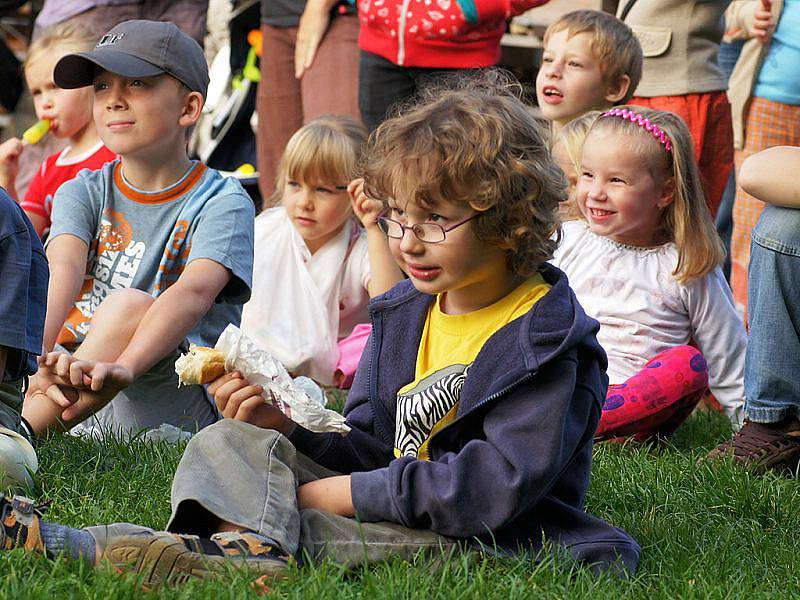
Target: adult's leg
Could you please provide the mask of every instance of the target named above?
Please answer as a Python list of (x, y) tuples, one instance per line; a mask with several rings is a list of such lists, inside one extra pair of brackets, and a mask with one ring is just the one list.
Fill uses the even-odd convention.
[[(140, 290), (128, 289), (114, 291), (107, 296), (96, 310), (92, 318), (91, 330), (74, 354), (75, 358), (106, 362), (114, 362), (128, 345), (145, 313), (153, 303), (153, 298)], [(42, 393), (29, 394), (24, 403), (22, 414), (28, 421), (37, 435), (52, 429), (64, 431), (88, 417), (88, 413), (68, 422), (61, 421), (62, 409)]]
[(603, 408), (595, 439), (601, 441), (627, 436), (631, 436), (640, 441), (658, 436), (669, 437), (689, 415), (708, 388), (708, 371), (706, 363), (700, 351), (690, 346), (678, 346), (661, 353), (648, 362), (643, 369), (621, 384), (610, 385)]
[(726, 255), (722, 265), (723, 272), (727, 280), (730, 281), (731, 267), (731, 242), (733, 223), (732, 215), (734, 203), (736, 195), (736, 186), (735, 171), (732, 170), (729, 176), (718, 212), (716, 216), (715, 223), (717, 231), (724, 244), (726, 251)]
[(278, 165), (285, 147), (291, 136), (303, 123), (303, 108), (300, 82), (294, 76), (294, 50), (297, 28), (278, 28), (262, 24), (263, 52), (261, 62), (261, 79), (257, 87), (256, 108), (259, 117), (256, 135), (259, 176), (259, 188), (263, 199), (265, 208), (271, 205), (270, 198), (274, 195)]
[(707, 203), (713, 217), (717, 215), (729, 177), (733, 171), (734, 156), (731, 108), (725, 91), (701, 94), (696, 107), (704, 122), (702, 134), (702, 143), (698, 165), (701, 175)]
[(361, 117), (358, 104), (358, 81), (359, 61), (358, 38), (359, 26), (358, 17), (354, 14), (335, 17), (319, 47), (312, 66), (306, 71), (301, 80), (303, 116), (303, 124), (322, 115), (331, 114), (349, 115), (360, 121)]
[(749, 280), (750, 333), (745, 362), (745, 412), (749, 420), (758, 423), (776, 423), (788, 418), (800, 419), (800, 290), (800, 210), (767, 206), (752, 233)]
[[(746, 120), (744, 149), (735, 153), (737, 176), (742, 164), (747, 157), (766, 148), (781, 145), (800, 145), (800, 106), (791, 106), (756, 97), (751, 101)], [(733, 211), (733, 229), (731, 241), (731, 286), (737, 307), (747, 314), (748, 286), (747, 281), (750, 256), (751, 233), (764, 208), (764, 203), (738, 188)]]
[(712, 459), (732, 455), (735, 461), (756, 473), (772, 470), (796, 473), (800, 462), (800, 382), (796, 374), (800, 371), (800, 210), (767, 206), (753, 230), (749, 277), (750, 336), (746, 353), (744, 380), (745, 386), (745, 423), (733, 439), (722, 444), (708, 455)]
[(202, 48), (207, 31), (206, 23), (209, 1), (205, 0), (144, 0), (141, 4), (141, 19), (167, 21), (172, 22), (176, 25), (185, 33), (197, 41)]
[(359, 106), (363, 122), (370, 131), (374, 130), (390, 113), (392, 107), (397, 102), (411, 97), (416, 92), (416, 84), (413, 72), (382, 57), (362, 50), (359, 56), (358, 95)]

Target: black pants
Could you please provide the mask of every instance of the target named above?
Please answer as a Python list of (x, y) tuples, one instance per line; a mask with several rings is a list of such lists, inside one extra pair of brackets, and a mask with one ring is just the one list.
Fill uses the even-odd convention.
[(421, 87), (444, 77), (458, 73), (478, 73), (483, 69), (454, 69), (411, 67), (400, 66), (380, 56), (361, 50), (359, 58), (359, 107), (364, 124), (372, 132), (385, 118), (389, 117), (393, 106), (414, 96)]

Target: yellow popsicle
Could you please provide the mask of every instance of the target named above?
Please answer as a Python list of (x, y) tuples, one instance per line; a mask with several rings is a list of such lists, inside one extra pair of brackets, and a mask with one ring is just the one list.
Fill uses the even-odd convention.
[(30, 145), (36, 144), (46, 135), (50, 128), (51, 124), (50, 119), (42, 119), (25, 131), (22, 136), (23, 143)]

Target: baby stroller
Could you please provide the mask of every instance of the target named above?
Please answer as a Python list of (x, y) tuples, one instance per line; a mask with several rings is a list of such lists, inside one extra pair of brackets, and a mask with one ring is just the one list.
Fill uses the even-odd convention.
[(221, 48), (210, 67), (210, 83), (204, 110), (190, 141), (190, 152), (209, 166), (237, 177), (248, 192), (259, 211), (262, 203), (257, 183), (258, 175), (253, 166), (256, 162), (256, 145), (254, 127), (257, 84), (260, 78), (258, 59), (260, 52), (260, 4), (258, 0), (239, 0), (233, 2), (233, 9), (229, 23), (230, 44)]

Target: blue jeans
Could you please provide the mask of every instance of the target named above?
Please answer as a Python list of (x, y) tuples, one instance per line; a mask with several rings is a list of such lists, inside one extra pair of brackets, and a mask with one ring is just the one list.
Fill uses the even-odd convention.
[(774, 423), (789, 417), (800, 418), (800, 210), (783, 208), (767, 205), (752, 234), (748, 297), (750, 330), (745, 366), (746, 415), (752, 421), (762, 423)]

